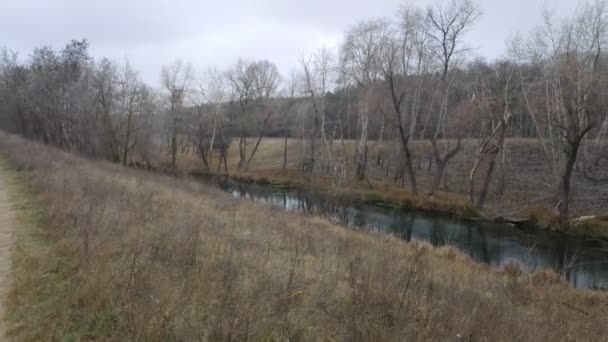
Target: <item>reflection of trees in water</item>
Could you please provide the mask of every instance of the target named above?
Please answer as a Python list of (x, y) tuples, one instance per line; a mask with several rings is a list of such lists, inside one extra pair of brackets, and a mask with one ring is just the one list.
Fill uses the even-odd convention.
[(556, 269), (560, 270), (560, 272), (566, 271), (565, 267), (567, 262), (567, 257), (568, 251), (562, 243), (558, 244), (554, 250), (556, 255), (557, 262)]
[[(471, 228), (471, 229), (477, 231), (480, 238), (479, 244), (480, 246), (482, 261), (487, 262), (485, 263), (491, 264), (492, 260), (492, 256), (490, 250), (486, 233), (486, 230), (480, 225), (472, 225), (476, 228)], [(494, 255), (500, 255), (501, 251), (501, 247), (500, 244), (496, 244), (492, 250)]]
[(565, 277), (572, 286), (579, 287), (585, 287), (604, 291), (608, 291), (608, 258), (600, 259), (584, 258), (582, 257), (576, 260), (576, 263), (571, 267), (567, 267), (570, 262), (568, 259), (572, 260), (572, 252), (570, 252), (566, 264), (567, 270), (565, 273)]
[(393, 234), (398, 237), (406, 241), (411, 241), (412, 235), (412, 231), (414, 224), (415, 219), (413, 215), (401, 215), (397, 213), (394, 215), (387, 215), (389, 218), (388, 227)]
[(359, 208), (355, 208), (353, 211), (353, 225), (358, 227), (362, 227), (366, 225), (367, 222), (365, 218), (365, 214), (364, 211)]
[[(606, 267), (601, 267), (603, 263), (585, 257), (579, 254), (577, 251), (570, 249), (565, 241), (560, 241), (555, 252), (557, 255), (557, 268), (565, 279), (574, 286), (578, 286), (579, 277), (582, 273), (584, 278), (585, 278), (584, 274), (604, 274), (608, 273)], [(593, 288), (595, 281), (592, 279), (585, 279), (586, 282), (590, 283)]]
[[(492, 264), (492, 260), (490, 254), (488, 242), (485, 230), (481, 225), (475, 224), (469, 224), (467, 225), (463, 225), (466, 231), (467, 240), (466, 243), (466, 247), (465, 247), (468, 252), (474, 259), (485, 263)], [(494, 252), (500, 255), (500, 245), (497, 245)]]
[(446, 225), (442, 224), (439, 220), (431, 220), (429, 235), (429, 238), (432, 245), (437, 246), (443, 246), (447, 244), (447, 238), (448, 238), (446, 229)]

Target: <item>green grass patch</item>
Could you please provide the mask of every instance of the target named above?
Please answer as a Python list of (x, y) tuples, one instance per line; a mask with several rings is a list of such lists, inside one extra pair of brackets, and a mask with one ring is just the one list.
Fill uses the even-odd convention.
[(8, 337), (21, 341), (42, 341), (51, 338), (61, 341), (83, 341), (88, 336), (107, 336), (116, 323), (111, 312), (105, 312), (101, 315), (79, 312), (77, 305), (68, 305), (68, 310), (62, 310), (73, 296), (72, 289), (76, 279), (72, 273), (74, 260), (62, 257), (58, 247), (59, 243), (58, 237), (50, 226), (49, 219), (44, 200), (29, 187), (27, 173), (17, 170), (7, 159), (0, 158), (0, 176), (6, 184), (9, 199), (15, 212), (15, 226), (13, 231), (14, 247), (11, 259), (11, 286), (6, 303), (7, 309)]

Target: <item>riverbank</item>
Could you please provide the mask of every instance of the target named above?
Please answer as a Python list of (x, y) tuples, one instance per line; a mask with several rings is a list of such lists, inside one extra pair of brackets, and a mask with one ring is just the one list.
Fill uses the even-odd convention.
[(527, 275), (514, 265), (498, 270), (477, 263), (453, 248), (436, 248), (424, 243), (406, 243), (390, 236), (351, 231), (318, 218), (278, 211), (264, 205), (232, 199), (227, 194), (192, 181), (127, 169), (109, 163), (84, 160), (64, 152), (1, 133), (0, 150), (21, 174), (29, 192), (44, 207), (45, 219), (35, 230), (44, 247), (25, 259), (27, 270), (14, 290), (27, 289), (18, 301), (21, 312), (14, 324), (28, 328), (15, 331), (15, 340), (33, 341), (42, 339), (123, 341), (128, 340), (156, 341), (209, 339), (256, 340), (333, 340), (448, 340), (462, 338), (477, 340), (559, 340), (567, 336), (584, 340), (599, 340), (607, 335), (608, 294), (571, 289), (551, 270)]
[(279, 172), (272, 172), (258, 173), (254, 172), (220, 173), (195, 172), (190, 172), (190, 176), (203, 176), (208, 175), (228, 177), (244, 183), (255, 183), (265, 185), (270, 184), (275, 186), (323, 193), (327, 195), (367, 204), (381, 205), (397, 209), (414, 209), (472, 219), (480, 219), (480, 214), (467, 202), (463, 199), (446, 193), (438, 193), (433, 198), (424, 195), (414, 196), (403, 189), (399, 189), (390, 184), (377, 184), (370, 186), (366, 184), (351, 184), (347, 187), (338, 187), (329, 180), (323, 177), (304, 177), (296, 175), (283, 174)]
[[(431, 148), (426, 141), (411, 141), (412, 154), (416, 156), (415, 165), (420, 196), (413, 196), (404, 185), (394, 179), (395, 163), (386, 160), (379, 165), (375, 162), (378, 156), (387, 156), (395, 149), (391, 142), (371, 142), (369, 153), (375, 160), (368, 164), (368, 181), (358, 182), (350, 177), (342, 187), (335, 186), (331, 179), (317, 170), (312, 177), (304, 176), (300, 171), (298, 158), (300, 145), (298, 139), (288, 139), (286, 170), (283, 174), (284, 140), (277, 138), (264, 138), (261, 143), (258, 152), (252, 162), (248, 172), (237, 172), (238, 146), (232, 144), (228, 154), (229, 176), (244, 180), (298, 188), (309, 191), (322, 191), (334, 196), (343, 196), (363, 202), (375, 202), (394, 207), (413, 208), (460, 217), (482, 218), (491, 221), (495, 220), (525, 229), (539, 229), (560, 231), (572, 235), (593, 238), (608, 239), (608, 221), (605, 216), (607, 203), (608, 183), (592, 182), (579, 174), (573, 181), (573, 191), (571, 204), (572, 220), (569, 226), (560, 225), (557, 213), (554, 209), (555, 203), (554, 185), (548, 177), (550, 173), (545, 162), (546, 157), (538, 141), (533, 139), (506, 139), (507, 148), (515, 158), (509, 162), (506, 169), (498, 171), (492, 182), (483, 211), (475, 210), (468, 200), (468, 181), (477, 143), (474, 139), (463, 140), (463, 152), (448, 165), (446, 176), (440, 191), (431, 199), (424, 191), (429, 188), (433, 173), (428, 169), (427, 158)], [(182, 173), (201, 173), (203, 169), (200, 159), (194, 152), (185, 152), (178, 155), (177, 170)], [(159, 152), (152, 157), (154, 165), (162, 169), (168, 167), (167, 154)], [(355, 152), (356, 142), (347, 140), (344, 145), (351, 161)], [(217, 170), (217, 156), (211, 160), (211, 170)], [(380, 166), (392, 164), (391, 172)]]
[(240, 182), (289, 188), (301, 191), (318, 192), (325, 195), (359, 203), (379, 205), (402, 210), (418, 210), (434, 214), (459, 218), (468, 220), (492, 222), (509, 225), (519, 229), (555, 231), (579, 237), (597, 239), (608, 240), (608, 222), (601, 218), (587, 217), (582, 219), (576, 218), (570, 221), (570, 225), (564, 226), (559, 223), (559, 217), (555, 214), (541, 208), (532, 208), (526, 216), (514, 217), (491, 217), (473, 207), (467, 199), (456, 194), (440, 192), (431, 197), (427, 195), (421, 195), (415, 196), (404, 189), (389, 183), (378, 183), (370, 186), (366, 183), (351, 184), (347, 187), (338, 187), (329, 179), (325, 177), (304, 177), (298, 174), (267, 170), (263, 172), (246, 172), (222, 173), (191, 171), (189, 175), (195, 177), (213, 176), (218, 177), (227, 177)]

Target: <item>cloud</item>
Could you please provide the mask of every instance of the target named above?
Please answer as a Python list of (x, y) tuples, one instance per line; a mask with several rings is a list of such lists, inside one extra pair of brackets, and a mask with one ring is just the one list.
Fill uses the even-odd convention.
[[(240, 57), (251, 59), (268, 59), (276, 63), (284, 74), (296, 64), (299, 51), (311, 52), (321, 46), (336, 47), (346, 29), (351, 25), (366, 18), (383, 17), (393, 18), (404, 0), (387, 0), (372, 2), (368, 0), (315, 0), (301, 1), (279, 0), (238, 0), (224, 1), (194, 0), (106, 0), (93, 1), (73, 0), (5, 0), (0, 3), (0, 31), (2, 35), (0, 44), (19, 51), (26, 57), (35, 46), (50, 45), (59, 50), (71, 39), (87, 38), (91, 43), (91, 53), (97, 58), (106, 57), (121, 60), (127, 56), (149, 84), (158, 84), (160, 67), (178, 58), (193, 63), (200, 72), (214, 66), (225, 69)], [(468, 36), (469, 45), (477, 49), (477, 53), (493, 58), (503, 54), (505, 37), (519, 29), (525, 32), (540, 20), (540, 12), (545, 0), (523, 0), (501, 1), (488, 0), (480, 2), (484, 15)], [(573, 1), (561, 0), (550, 3), (561, 13), (574, 10)], [(435, 2), (431, 0), (409, 0), (410, 4), (425, 6)]]

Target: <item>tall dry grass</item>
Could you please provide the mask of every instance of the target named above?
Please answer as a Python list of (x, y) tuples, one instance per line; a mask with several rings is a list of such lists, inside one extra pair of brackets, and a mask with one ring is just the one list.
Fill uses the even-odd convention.
[(0, 134), (0, 150), (24, 176), (31, 201), (44, 208), (45, 215), (29, 233), (29, 238), (44, 241), (17, 249), (10, 305), (13, 312), (11, 336), (16, 340), (101, 341), (303, 341), (456, 340), (479, 341), (524, 340), (547, 341), (570, 340), (599, 341), (608, 337), (608, 295), (574, 290), (561, 283), (556, 275), (547, 271), (528, 276), (511, 267), (502, 272), (477, 264), (452, 248), (436, 249), (424, 243), (406, 243), (390, 237), (352, 232), (317, 218), (282, 212), (259, 204), (236, 200), (218, 191), (193, 182), (129, 170), (104, 162), (90, 161), (10, 135)]

